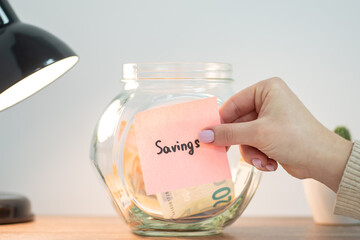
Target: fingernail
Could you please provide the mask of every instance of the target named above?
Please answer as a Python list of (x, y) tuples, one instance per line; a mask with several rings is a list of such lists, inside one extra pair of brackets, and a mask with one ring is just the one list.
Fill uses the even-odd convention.
[(252, 162), (255, 167), (261, 169), (263, 168), (261, 164), (261, 160), (259, 159), (253, 159)]
[(274, 171), (275, 169), (273, 165), (271, 164), (267, 164), (266, 167), (267, 170), (270, 171)]
[(202, 130), (204, 131), (200, 131), (198, 135), (199, 139), (200, 142), (205, 143), (210, 143), (214, 141), (214, 132), (211, 130)]

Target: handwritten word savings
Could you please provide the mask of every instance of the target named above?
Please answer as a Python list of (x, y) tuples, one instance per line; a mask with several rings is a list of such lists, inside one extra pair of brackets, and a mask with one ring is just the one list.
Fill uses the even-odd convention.
[[(174, 152), (172, 153), (174, 153), (178, 151), (188, 151), (189, 156), (194, 154), (194, 148), (199, 148), (200, 146), (199, 141), (197, 138), (194, 142), (189, 141), (188, 143), (184, 143), (180, 144), (177, 140), (175, 145), (167, 146), (161, 146), (161, 140), (157, 140), (155, 143), (155, 145), (159, 150), (160, 151), (156, 153), (159, 155), (163, 153), (166, 154)], [(195, 143), (195, 147), (194, 145)]]

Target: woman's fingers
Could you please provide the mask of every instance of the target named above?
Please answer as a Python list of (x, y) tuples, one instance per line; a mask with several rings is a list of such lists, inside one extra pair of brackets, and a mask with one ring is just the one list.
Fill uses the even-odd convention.
[(258, 118), (258, 113), (255, 111), (253, 111), (249, 113), (241, 117), (240, 117), (234, 121), (232, 122), (234, 123), (247, 122), (255, 120)]
[(232, 96), (223, 104), (219, 110), (220, 114), (221, 117), (225, 124), (226, 123), (230, 123), (243, 116), (255, 110), (255, 91), (256, 85), (253, 85), (243, 90)]
[(257, 129), (255, 120), (250, 122), (234, 123), (224, 124), (220, 124), (215, 126), (211, 129), (204, 130), (200, 132), (198, 136), (200, 141), (206, 143), (211, 143), (215, 145), (224, 146), (237, 145), (241, 144), (252, 145), (256, 140), (256, 136)]
[(244, 89), (232, 96), (223, 104), (219, 110), (222, 119), (224, 123), (229, 123), (233, 122), (237, 119), (242, 117), (254, 111), (257, 113), (259, 112), (263, 102), (266, 97), (268, 92), (271, 90), (271, 86), (275, 85), (284, 84), (284, 83), (281, 79), (274, 77), (276, 78), (271, 78), (257, 83), (251, 86)]
[(254, 166), (258, 169), (264, 171), (274, 171), (277, 169), (278, 165), (276, 161), (267, 157), (266, 155), (257, 149), (253, 147), (246, 145), (241, 145), (239, 146), (241, 154), (244, 160), (248, 163)]

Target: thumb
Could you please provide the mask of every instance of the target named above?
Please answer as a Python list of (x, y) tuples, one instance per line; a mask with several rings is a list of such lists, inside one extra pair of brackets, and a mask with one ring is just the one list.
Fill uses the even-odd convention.
[(200, 131), (198, 135), (200, 142), (207, 143), (211, 143), (215, 145), (223, 146), (238, 145), (240, 144), (251, 145), (255, 142), (255, 136), (256, 130), (255, 121), (249, 121), (251, 122), (232, 123), (224, 124), (220, 124), (208, 129)]

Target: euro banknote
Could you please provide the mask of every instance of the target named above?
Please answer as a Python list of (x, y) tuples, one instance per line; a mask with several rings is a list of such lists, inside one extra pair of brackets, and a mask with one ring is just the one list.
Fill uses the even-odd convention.
[(210, 211), (223, 208), (232, 202), (234, 198), (234, 185), (232, 179), (228, 179), (226, 180), (220, 181), (209, 184), (201, 185), (167, 192), (163, 192), (156, 195), (158, 200), (164, 216), (164, 218), (169, 219), (188, 218), (192, 216), (196, 217), (196, 215), (202, 213)]

